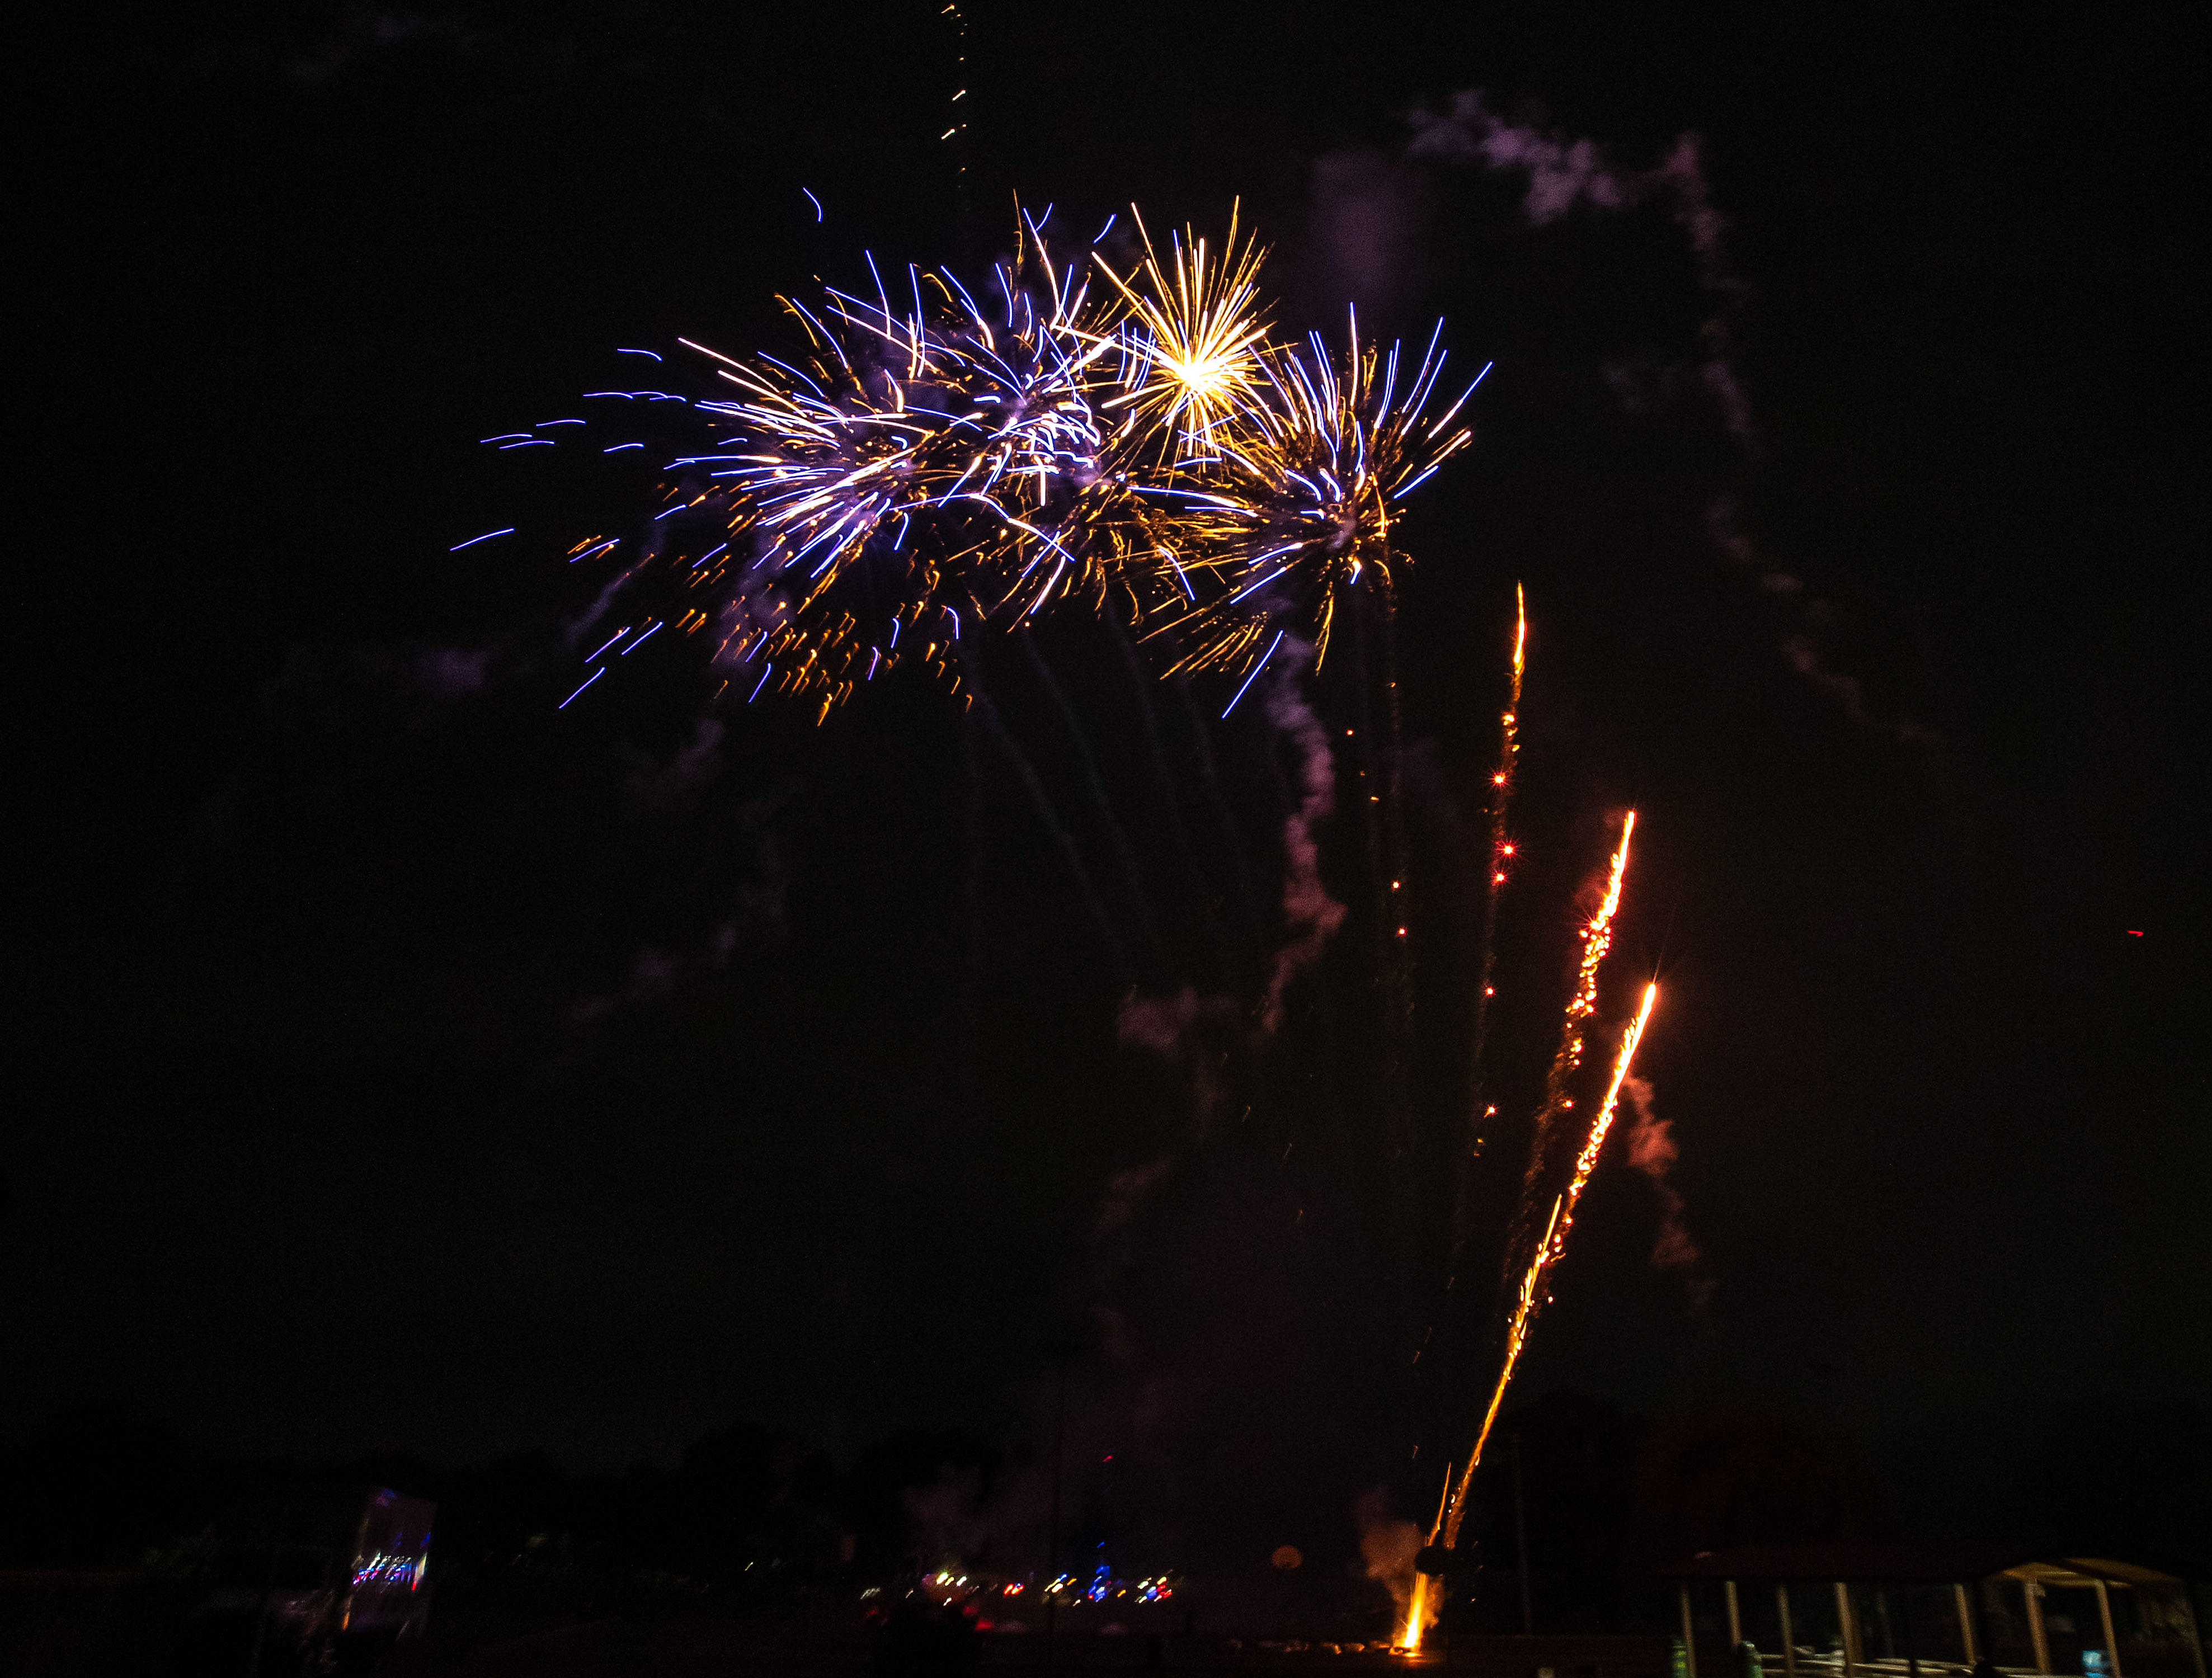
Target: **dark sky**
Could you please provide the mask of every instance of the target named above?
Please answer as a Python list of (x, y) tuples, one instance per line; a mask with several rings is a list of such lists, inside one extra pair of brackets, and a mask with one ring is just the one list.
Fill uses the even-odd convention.
[[(1445, 1262), (1443, 1141), (1461, 1122), (1490, 725), (1516, 578), (1535, 617), (1492, 1087), (1504, 1096), (1468, 1267), (1487, 1304), (1524, 1113), (1550, 1049), (1577, 903), (1625, 806), (1644, 824), (1602, 1018), (1656, 973), (1666, 996), (1644, 1056), (1697, 1262), (1654, 1267), (1661, 1198), (1620, 1156), (1601, 1168), (1524, 1376), (1658, 1413), (1749, 1403), (1884, 1438), (1964, 1438), (2092, 1407), (2202, 1401), (2212, 1362), (2212, 1137), (2202, 1063), (2201, 459), (2180, 7), (999, 7), (617, 6), (306, 9), (286, 23), (81, 15), (37, 54), (36, 311), (17, 316), (32, 442), (15, 565), (17, 863), (0, 1425), (21, 1435), (62, 1405), (118, 1401), (240, 1450), (406, 1449), (453, 1461), (540, 1444), (582, 1466), (618, 1465), (752, 1415), (848, 1448), (898, 1424), (951, 1421), (1019, 1438), (1058, 1338), (1076, 1338), (1082, 1429), (1152, 1476), (1131, 1498), (1335, 1509), (1380, 1479), (1414, 1502), (1476, 1405), (1473, 1354), (1422, 1387), (1406, 1374)], [(863, 274), (861, 252), (978, 269), (1006, 244), (1013, 192), (1090, 227), (1134, 198), (1156, 227), (1243, 211), (1269, 240), (1280, 324), (1419, 331), (1441, 312), (1456, 357), (1498, 362), (1475, 406), (1479, 446), (1422, 492), (1398, 637), (1413, 946), (1404, 1080), (1392, 1085), (1354, 747), (1344, 747), (1323, 875), (1353, 914), (1267, 1053), (1234, 1057), (1210, 1106), (1182, 1067), (1115, 1044), (1122, 982), (1006, 754), (920, 679), (874, 690), (820, 727), (788, 708), (709, 714), (704, 667), (673, 648), (561, 712), (580, 663), (558, 631), (589, 594), (560, 562), (577, 536), (641, 518), (651, 485), (582, 453), (480, 447), (636, 370), (614, 348), (785, 343), (771, 295)], [(1068, 621), (1038, 642), (1101, 766), (1094, 799), (1050, 690), (1011, 640), (988, 654), (1000, 704), (1128, 939), (1162, 925), (1141, 988), (1252, 1000), (1280, 890), (1284, 743), (1204, 684), (1138, 694), (1114, 638)], [(1412, 116), (1465, 92), (1630, 176), (1694, 132), (1725, 240), (1702, 276), (1672, 198), (1532, 222), (1526, 175), (1408, 153)], [(1351, 659), (1312, 690), (1334, 733), (1364, 719)], [(1749, 405), (1735, 434), (1699, 368), (1719, 361)]]

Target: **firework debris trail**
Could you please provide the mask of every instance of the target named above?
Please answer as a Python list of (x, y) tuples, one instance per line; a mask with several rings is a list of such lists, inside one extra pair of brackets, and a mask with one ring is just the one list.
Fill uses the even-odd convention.
[[(1130, 680), (1132, 696), (1156, 780), (1158, 810), (1206, 927), (1209, 944), (1224, 982), (1239, 970), (1239, 958), (1199, 856), (1168, 757), (1159, 714), (1152, 697), (1152, 681), (1117, 613), (1106, 613), (1107, 629)], [(1203, 729), (1194, 717), (1193, 727)], [(1235, 863), (1241, 874), (1241, 860)], [(1230, 843), (1236, 848), (1233, 833)]]
[[(1448, 1493), (1431, 1535), (1431, 1544), (1449, 1551), (1455, 1547), (1465, 1514), (1467, 1495), (1536, 1316), (1545, 1298), (1548, 1273), (1563, 1254), (1580, 1198), (1601, 1155), (1638, 1047), (1657, 1003), (1656, 982), (1647, 984), (1636, 1017), (1621, 1037), (1607, 1090), (1578, 1153), (1566, 1186), (1553, 1198), (1542, 1238), (1522, 1276), (1507, 1333), (1503, 1363), (1469, 1456), (1455, 1482), (1447, 1477)], [(1416, 1650), (1440, 1605), (1437, 1575), (1419, 1572), (1398, 1642), (1407, 1650)]]
[[(1486, 1125), (1497, 1110), (1486, 1102), (1485, 1067), (1494, 993), (1496, 939), (1502, 898), (1516, 850), (1508, 824), (1517, 764), (1517, 727), (1525, 668), (1528, 624), (1524, 587), (1516, 583), (1516, 618), (1510, 672), (1510, 699), (1501, 713), (1498, 754), (1489, 784), (1489, 834), (1484, 915), (1477, 956), (1477, 982), (1469, 1055), (1469, 1103), (1465, 1135), (1458, 1145), (1455, 1195), (1444, 1292), (1436, 1306), (1449, 1347), (1457, 1315), (1449, 1309), (1473, 1233), (1477, 1163), (1486, 1142)], [(1423, 1343), (1436, 1338), (1433, 1323)]]
[(1475, 1147), (1481, 1144), (1482, 1072), (1489, 1029), (1490, 1001), (1494, 993), (1496, 933), (1501, 899), (1516, 848), (1510, 839), (1508, 821), (1517, 762), (1517, 726), (1525, 667), (1527, 624), (1525, 590), (1516, 582), (1516, 620), (1508, 705), (1501, 714), (1500, 747), (1491, 784), (1489, 863), (1470, 1060), (1474, 1098), (1471, 1141)]
[(1069, 701), (1027, 624), (1014, 633), (1040, 685), (1066, 730), (1074, 764), (1087, 796), (1097, 815), (1145, 945), (1160, 970), (1172, 964), (1156, 922), (1133, 848), (1108, 796), (1098, 761), (1076, 708)]
[(970, 715), (978, 717), (1005, 755), (1057, 848), (1123, 987), (1134, 987), (1136, 971), (1127, 947), (1072, 834), (1059, 818), (1040, 776), (1007, 727), (984, 686), (980, 664), (972, 653), (962, 654)]

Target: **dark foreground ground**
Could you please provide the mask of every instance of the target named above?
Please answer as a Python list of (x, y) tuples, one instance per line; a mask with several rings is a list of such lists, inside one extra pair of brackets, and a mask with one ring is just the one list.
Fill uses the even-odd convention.
[[(1126, 1629), (995, 1630), (978, 1639), (977, 1666), (994, 1678), (1024, 1674), (1219, 1673), (1260, 1669), (1325, 1672), (1416, 1666), (1504, 1678), (1667, 1678), (1668, 1640), (1655, 1636), (1437, 1638), (1417, 1663), (1388, 1653), (1389, 1612), (1271, 1614), (1258, 1622), (1216, 1605), (1216, 1631), (1200, 1611), (1179, 1605), (1121, 1615)], [(547, 1678), (678, 1678), (742, 1671), (765, 1678), (863, 1678), (873, 1669), (872, 1632), (854, 1605), (775, 1616), (710, 1611), (518, 1611), (507, 1605), (458, 1602), (436, 1604), (425, 1637), (399, 1645), (377, 1669), (383, 1678), (446, 1678), (446, 1675), (547, 1675)], [(189, 1593), (173, 1583), (125, 1574), (0, 1574), (0, 1672), (7, 1678), (114, 1678), (168, 1674)], [(1729, 1678), (1723, 1649), (1701, 1650), (1712, 1662), (1708, 1678)], [(951, 1673), (914, 1673), (909, 1678), (956, 1678)], [(266, 1668), (256, 1678), (282, 1678)]]
[[(1195, 1675), (1261, 1669), (1321, 1672), (1420, 1667), (1504, 1678), (1534, 1678), (1547, 1666), (1559, 1678), (1666, 1678), (1667, 1640), (1654, 1636), (1453, 1638), (1414, 1663), (1390, 1654), (1379, 1644), (1282, 1637), (1251, 1638), (1181, 1634), (1046, 1636), (1034, 1632), (982, 1638), (980, 1669), (1000, 1678), (1058, 1671), (1084, 1675), (1159, 1670)], [(393, 1678), (428, 1678), (446, 1673), (583, 1675), (701, 1675), (738, 1670), (783, 1678), (854, 1678), (870, 1669), (868, 1639), (858, 1631), (775, 1633), (709, 1620), (643, 1624), (609, 1619), (466, 1647), (458, 1627), (400, 1652), (386, 1669)]]
[[(878, 1642), (856, 1603), (838, 1602), (771, 1614), (664, 1603), (506, 1602), (465, 1596), (435, 1604), (426, 1636), (398, 1645), (375, 1669), (381, 1678), (680, 1678), (739, 1673), (769, 1678), (1009, 1678), (1150, 1674), (1321, 1674), (1408, 1669), (1480, 1678), (1671, 1678), (1671, 1639), (1664, 1634), (1510, 1636), (1434, 1633), (1422, 1656), (1410, 1660), (1386, 1648), (1393, 1616), (1386, 1608), (1257, 1596), (1248, 1602), (1222, 1590), (1206, 1605), (1164, 1604), (1046, 1632), (999, 1627), (975, 1640), (973, 1667), (879, 1663)], [(194, 1595), (187, 1584), (130, 1573), (0, 1573), (0, 1678), (182, 1678), (174, 1655)], [(2195, 1678), (2186, 1649), (2128, 1645), (2127, 1678)], [(1696, 1654), (1698, 1678), (1748, 1678), (1720, 1636), (1699, 1632)], [(1798, 1678), (1842, 1678), (1835, 1657), (1800, 1648)], [(1956, 1678), (1963, 1667), (1931, 1650), (1917, 1678)], [(1903, 1659), (1870, 1661), (1861, 1678), (1913, 1678)], [(1999, 1649), (1996, 1657), (2008, 1673), (2029, 1672), (2026, 1651)], [(2052, 1652), (2059, 1673), (2086, 1669), (2071, 1648)], [(250, 1675), (242, 1659), (233, 1678), (294, 1678), (270, 1663)], [(1783, 1678), (1778, 1651), (1765, 1651), (1765, 1678)]]

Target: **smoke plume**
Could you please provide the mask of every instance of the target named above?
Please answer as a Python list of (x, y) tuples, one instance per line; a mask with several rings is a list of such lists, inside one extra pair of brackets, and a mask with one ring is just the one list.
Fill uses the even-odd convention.
[(1660, 1117), (1655, 1109), (1653, 1086), (1648, 1079), (1632, 1075), (1624, 1081), (1623, 1089), (1634, 1118), (1626, 1140), (1630, 1163), (1650, 1179), (1660, 1197), (1662, 1213), (1660, 1231), (1652, 1255), (1652, 1263), (1664, 1268), (1694, 1265), (1701, 1255), (1680, 1219), (1685, 1203), (1680, 1191), (1668, 1181), (1668, 1173), (1679, 1158), (1679, 1148), (1673, 1134), (1671, 1122)]
[[(1752, 292), (1729, 255), (1728, 219), (1716, 206), (1699, 136), (1680, 134), (1656, 166), (1639, 168), (1623, 164), (1596, 141), (1501, 117), (1479, 88), (1454, 93), (1442, 108), (1417, 109), (1403, 159), (1393, 168), (1372, 153), (1348, 153), (1319, 159), (1313, 176), (1313, 220), (1323, 252), (1334, 253), (1361, 238), (1374, 250), (1412, 250), (1423, 201), (1418, 177), (1422, 166), (1469, 167), (1526, 179), (1521, 213), (1532, 228), (1553, 225), (1579, 210), (1606, 216), (1645, 210), (1663, 215), (1679, 228), (1693, 260), (1698, 289), (1710, 301), (1684, 360), (1644, 356), (1600, 369), (1625, 409), (1633, 413), (1662, 406), (1686, 392), (1700, 392), (1746, 458), (1759, 453), (1759, 429), (1751, 398), (1735, 368), (1734, 326), (1738, 310)], [(1826, 667), (1815, 631), (1833, 610), (1809, 593), (1803, 581), (1775, 565), (1745, 533), (1734, 498), (1722, 494), (1708, 514), (1716, 543), (1786, 615), (1779, 650), (1784, 661), (1817, 690), (1835, 700), (1849, 720), (1938, 752), (1942, 741), (1932, 731), (1904, 717), (1877, 717), (1858, 679)]]
[(1416, 1577), (1416, 1563), (1424, 1542), (1423, 1531), (1412, 1522), (1390, 1515), (1388, 1493), (1379, 1488), (1362, 1495), (1354, 1505), (1354, 1518), (1359, 1532), (1359, 1547), (1366, 1577), (1384, 1584), (1399, 1609), (1404, 1610), (1411, 1601)]
[(1296, 747), (1300, 758), (1301, 800), (1284, 823), (1285, 943), (1278, 951), (1258, 1016), (1261, 1035), (1272, 1037), (1283, 1022), (1285, 993), (1291, 982), (1315, 963), (1346, 915), (1345, 906), (1330, 897), (1321, 878), (1316, 828), (1334, 810), (1335, 771), (1325, 731), (1303, 693), (1296, 673), (1311, 649), (1293, 641), (1269, 691), (1266, 709), (1273, 726)]

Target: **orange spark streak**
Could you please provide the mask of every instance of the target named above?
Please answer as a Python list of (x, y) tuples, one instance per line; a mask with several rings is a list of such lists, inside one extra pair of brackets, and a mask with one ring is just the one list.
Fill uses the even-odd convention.
[(1572, 1104), (1567, 1091), (1583, 1058), (1584, 1023), (1595, 1012), (1598, 972), (1611, 944), (1613, 921), (1620, 899), (1636, 816), (1632, 809), (1625, 818), (1619, 848), (1612, 860), (1607, 891), (1600, 907), (1581, 933), (1583, 949), (1577, 980), (1565, 1009), (1559, 1045), (1547, 1075), (1544, 1094), (1532, 1127), (1529, 1154), (1509, 1238), (1507, 1263), (1528, 1250), (1529, 1224), (1540, 1185), (1547, 1178), (1560, 1117)]
[[(1521, 1282), (1501, 1371), (1468, 1461), (1431, 1536), (1430, 1543), (1454, 1547), (1466, 1511), (1466, 1496), (1539, 1308), (1546, 1274), (1563, 1254), (1577, 1204), (1595, 1168), (1617, 1110), (1619, 1097), (1638, 1045), (1656, 1004), (1656, 982), (1648, 985), (1637, 1016), (1622, 1037), (1605, 1099), (1592, 1125), (1565, 1191), (1554, 1199), (1545, 1233)], [(1397, 1645), (1406, 1653), (1416, 1652), (1433, 1612), (1428, 1602), (1436, 1588), (1432, 1575), (1419, 1573)]]

